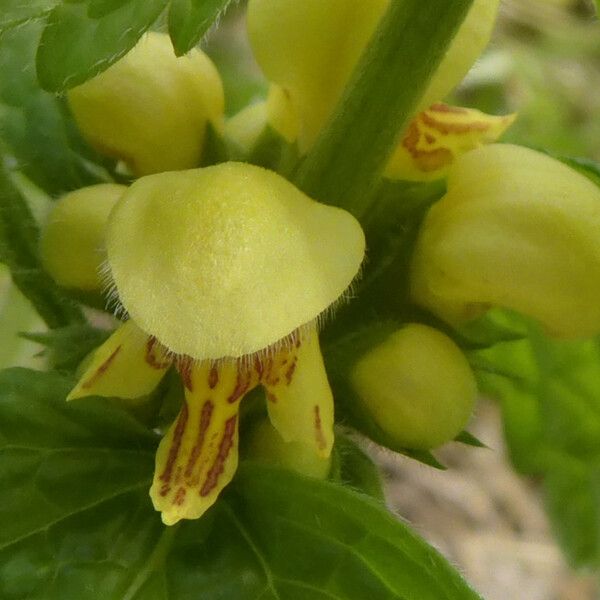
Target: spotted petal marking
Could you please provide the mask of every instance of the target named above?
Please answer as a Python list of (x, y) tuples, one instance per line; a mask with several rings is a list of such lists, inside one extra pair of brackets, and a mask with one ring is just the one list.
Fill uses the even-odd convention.
[(162, 512), (163, 523), (170, 525), (184, 518), (191, 519), (200, 517), (215, 501), (219, 493), (231, 480), (237, 467), (238, 457), (238, 422), (239, 402), (244, 394), (258, 384), (258, 377), (252, 368), (244, 368), (239, 362), (225, 362), (217, 366), (209, 361), (196, 363), (186, 357), (177, 362), (185, 388), (185, 402), (179, 415), (161, 442), (157, 451), (155, 475), (150, 492), (155, 508)]
[(245, 359), (217, 362), (207, 361), (195, 362), (188, 358), (179, 359), (177, 365), (184, 385), (185, 401), (181, 412), (161, 442), (157, 453), (154, 479), (150, 492), (155, 508), (162, 512), (163, 523), (171, 525), (182, 519), (197, 519), (214, 503), (222, 489), (231, 481), (238, 464), (239, 405), (242, 398), (257, 385), (262, 384), (266, 391), (269, 415), (274, 425), (286, 441), (298, 441), (308, 444), (319, 456), (328, 457), (333, 443), (333, 401), (325, 373), (316, 330), (305, 337), (291, 336), (283, 348), (252, 360)]
[(495, 142), (515, 120), (516, 115), (498, 116), (491, 116), (477, 110), (450, 106), (438, 103), (417, 115), (410, 123), (404, 137), (395, 150), (386, 168), (385, 176), (391, 179), (399, 179), (413, 181), (429, 181), (445, 177), (450, 166), (458, 156), (485, 144)]
[(67, 401), (89, 396), (117, 397), (127, 399), (133, 399), (149, 394), (156, 387), (172, 362), (165, 348), (152, 337), (143, 332), (130, 320), (120, 326), (95, 352), (88, 366), (75, 387), (68, 396)]

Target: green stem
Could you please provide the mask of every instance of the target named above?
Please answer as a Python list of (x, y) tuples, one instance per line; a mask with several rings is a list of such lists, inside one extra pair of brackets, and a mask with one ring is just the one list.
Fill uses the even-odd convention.
[(310, 196), (323, 202), (345, 208), (359, 218), (364, 215), (373, 199), (372, 191), (381, 174), (400, 134), (415, 111), (430, 79), (443, 57), (450, 43), (474, 0), (391, 0), (390, 5), (369, 45), (363, 54), (348, 86), (332, 117), (294, 176), (294, 182)]

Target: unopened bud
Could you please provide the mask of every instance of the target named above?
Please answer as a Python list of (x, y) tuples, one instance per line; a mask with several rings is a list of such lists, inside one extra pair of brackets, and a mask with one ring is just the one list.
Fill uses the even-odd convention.
[(495, 306), (512, 309), (538, 320), (550, 334), (560, 337), (590, 337), (600, 332), (600, 190), (588, 179), (555, 159), (529, 149), (512, 145), (489, 145), (463, 155), (450, 170), (447, 194), (431, 208), (421, 228), (413, 260), (411, 287), (414, 300), (451, 324), (457, 325)]
[(202, 156), (207, 123), (212, 123), (217, 129), (221, 129), (224, 101), (221, 79), (214, 65), (204, 53), (195, 49), (183, 57), (176, 57), (168, 35), (148, 32), (127, 55), (102, 73), (68, 92), (68, 100), (75, 119), (83, 135), (99, 152), (123, 161), (135, 176), (165, 171), (184, 169), (199, 166)]
[[(301, 0), (250, 0), (248, 7), (248, 25), (251, 44), (257, 60), (268, 79), (276, 83), (288, 92), (299, 117), (299, 148), (303, 153), (311, 146), (339, 100), (362, 53), (389, 5), (389, 0)], [(487, 44), (495, 22), (499, 0), (475, 0), (416, 108), (422, 110), (444, 98), (462, 79)]]
[(42, 232), (40, 250), (43, 265), (52, 278), (60, 285), (67, 288), (86, 291), (98, 291), (102, 289), (100, 270), (106, 256), (104, 239), (105, 229), (111, 209), (127, 188), (121, 185), (111, 184), (101, 184), (83, 188), (67, 194), (55, 203)]
[(477, 392), (475, 379), (466, 358), (450, 338), (433, 328), (419, 324), (410, 324), (390, 335), (383, 343), (369, 350), (355, 365), (351, 377), (351, 384), (360, 401), (379, 427), (398, 445), (410, 449), (428, 449), (437, 447), (455, 438), (465, 426), (472, 412)]

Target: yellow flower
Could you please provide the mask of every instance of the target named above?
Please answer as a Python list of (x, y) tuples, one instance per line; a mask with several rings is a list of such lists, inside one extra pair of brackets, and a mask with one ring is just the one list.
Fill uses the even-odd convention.
[(364, 252), (364, 236), (358, 223), (348, 212), (314, 202), (279, 175), (248, 164), (226, 163), (204, 169), (158, 174), (139, 179), (128, 190), (112, 212), (107, 233), (108, 268), (119, 299), (130, 318), (100, 349), (68, 399), (91, 395), (135, 397), (149, 393), (173, 362), (181, 375), (186, 397), (180, 414), (159, 445), (151, 496), (165, 523), (172, 524), (183, 518), (197, 518), (210, 507), (223, 487), (231, 480), (237, 465), (239, 402), (245, 394), (260, 384), (265, 389), (270, 420), (285, 442), (302, 442), (323, 458), (329, 457), (333, 441), (333, 400), (322, 360), (316, 329), (316, 319), (343, 295), (360, 268)]
[(40, 243), (40, 253), (44, 267), (51, 276), (58, 284), (67, 288), (89, 291), (98, 291), (102, 289), (100, 269), (106, 258), (104, 243), (105, 228), (111, 209), (127, 188), (121, 185), (111, 184), (100, 184), (83, 188), (67, 194), (54, 203), (42, 232)]
[(457, 325), (482, 313), (492, 305), (512, 309), (539, 320), (550, 334), (561, 337), (580, 337), (596, 335), (600, 329), (600, 189), (588, 179), (555, 159), (529, 149), (511, 145), (491, 145), (472, 151), (459, 158), (450, 170), (447, 194), (431, 208), (422, 226), (413, 257), (411, 287), (414, 300), (451, 324)]
[(392, 334), (383, 342), (370, 350), (354, 364), (351, 379), (351, 384), (359, 399), (379, 427), (396, 443), (404, 448), (417, 449), (427, 449), (434, 448), (455, 438), (465, 426), (472, 412), (477, 392), (476, 382), (467, 360), (453, 341), (442, 333), (428, 326), (417, 324), (409, 324)]
[[(268, 79), (279, 85), (289, 96), (298, 119), (300, 151), (307, 152), (338, 102), (358, 60), (389, 4), (388, 0), (280, 0), (250, 0), (248, 6), (248, 27), (251, 44), (257, 60)], [(499, 0), (475, 0), (422, 97), (417, 110), (419, 112), (440, 101), (460, 82), (488, 42), (495, 22)]]
[(124, 161), (133, 174), (137, 176), (171, 170), (192, 168), (198, 166), (202, 157), (206, 127), (209, 122), (219, 130), (222, 126), (224, 99), (221, 79), (214, 65), (204, 53), (196, 49), (181, 57), (176, 57), (168, 35), (153, 32), (145, 35), (134, 49), (104, 72), (68, 92), (68, 101), (75, 120), (83, 135), (99, 152)]

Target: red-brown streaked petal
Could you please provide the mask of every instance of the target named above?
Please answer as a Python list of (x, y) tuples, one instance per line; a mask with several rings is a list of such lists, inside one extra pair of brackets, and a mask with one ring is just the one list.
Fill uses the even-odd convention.
[(210, 362), (195, 363), (189, 359), (181, 359), (178, 365), (184, 384), (185, 403), (178, 417), (160, 443), (157, 453), (154, 479), (150, 492), (154, 507), (162, 513), (162, 519), (165, 524), (172, 525), (182, 519), (198, 519), (216, 500), (220, 492), (231, 480), (237, 467), (238, 457), (238, 415), (240, 401), (244, 394), (257, 385), (258, 377), (253, 368), (243, 366), (241, 361), (227, 362), (217, 365)]
[(429, 181), (444, 177), (447, 173), (448, 169), (458, 156), (485, 144), (495, 142), (515, 120), (515, 115), (497, 116), (488, 115), (477, 110), (451, 106), (438, 103), (417, 115), (410, 123), (402, 140), (395, 150), (386, 168), (385, 176), (391, 179), (399, 179), (413, 181)]
[(328, 457), (332, 448), (334, 436), (333, 431), (334, 413), (332, 393), (327, 378), (320, 349), (316, 328), (313, 327), (309, 333), (298, 339), (292, 349), (282, 350), (273, 359), (274, 367), (265, 369), (261, 381), (266, 390), (268, 411), (272, 423), (286, 442), (297, 441), (308, 445), (314, 449), (320, 457)]
[(137, 327), (133, 321), (129, 320), (120, 326), (96, 351), (76, 386), (68, 395), (67, 401), (87, 396), (117, 397), (127, 399), (133, 399), (149, 394), (157, 385), (172, 362), (165, 349), (153, 337), (149, 336)]

